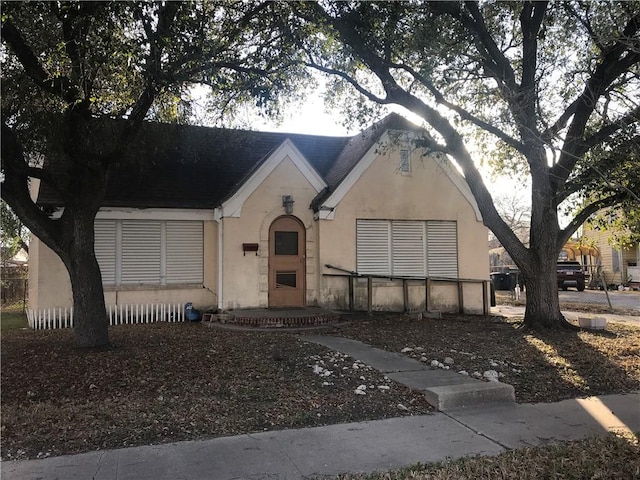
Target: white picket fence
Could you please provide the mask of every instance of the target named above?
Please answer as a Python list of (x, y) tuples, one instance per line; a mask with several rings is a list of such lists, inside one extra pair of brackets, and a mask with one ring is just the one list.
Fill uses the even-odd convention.
[[(185, 320), (183, 304), (122, 304), (118, 305), (107, 305), (107, 312), (110, 325), (152, 323), (164, 321), (171, 322), (181, 322)], [(73, 327), (73, 308), (51, 308), (47, 309), (31, 309), (27, 310), (28, 323), (30, 328), (40, 330), (45, 329), (68, 328)]]

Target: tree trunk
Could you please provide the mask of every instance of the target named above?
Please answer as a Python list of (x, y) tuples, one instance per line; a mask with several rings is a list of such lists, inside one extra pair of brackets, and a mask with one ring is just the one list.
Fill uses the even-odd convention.
[(68, 228), (64, 231), (66, 251), (61, 256), (70, 276), (73, 295), (75, 344), (79, 347), (84, 348), (105, 346), (109, 344), (108, 324), (100, 269), (94, 252), (94, 215), (76, 212), (69, 219)]
[(546, 156), (543, 147), (531, 148), (529, 163), (531, 167), (532, 191), (531, 221), (530, 230), (530, 246), (524, 262), (519, 267), (525, 276), (526, 294), (525, 326), (533, 329), (570, 327), (560, 310), (557, 280), (557, 261), (562, 245), (559, 240), (560, 232), (558, 220), (557, 207), (555, 203), (555, 191), (549, 178)]
[(557, 328), (565, 325), (566, 321), (560, 310), (557, 281), (556, 266), (556, 261), (555, 257), (551, 255), (546, 255), (550, 259), (544, 258), (538, 261), (536, 265), (532, 265), (531, 268), (536, 274), (525, 278), (526, 294), (526, 307), (524, 320), (525, 326), (533, 329), (550, 328)]

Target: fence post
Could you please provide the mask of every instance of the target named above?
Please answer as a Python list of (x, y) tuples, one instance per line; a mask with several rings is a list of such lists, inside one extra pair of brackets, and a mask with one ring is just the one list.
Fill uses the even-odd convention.
[(25, 314), (26, 313), (27, 297), (28, 279), (26, 278), (24, 279), (23, 294), (23, 302), (22, 300), (23, 314)]
[(403, 285), (403, 293), (404, 313), (408, 312), (409, 299), (408, 284), (408, 280), (406, 279), (402, 279)]
[(373, 294), (372, 289), (372, 277), (368, 275), (367, 280), (367, 311), (370, 316), (372, 312), (372, 298)]
[(431, 303), (431, 279), (427, 277), (425, 280), (425, 312), (429, 312)]
[(459, 313), (462, 314), (464, 313), (464, 309), (463, 288), (463, 284), (459, 279), (457, 282), (458, 295)]
[(349, 311), (353, 311), (354, 305), (354, 278), (353, 276), (349, 276), (350, 277), (347, 277), (348, 281), (349, 307)]
[(490, 308), (488, 304), (488, 298), (489, 282), (487, 281), (483, 281), (482, 284), (483, 307), (483, 314), (484, 316), (488, 316), (490, 312)]

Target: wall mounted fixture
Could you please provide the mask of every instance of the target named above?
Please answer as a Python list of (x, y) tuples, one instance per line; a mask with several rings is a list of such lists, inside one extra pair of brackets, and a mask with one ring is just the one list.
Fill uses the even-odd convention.
[(259, 243), (244, 243), (242, 244), (243, 252), (243, 256), (245, 256), (247, 251), (248, 252), (255, 252), (255, 255), (258, 256)]
[(293, 206), (294, 202), (293, 197), (292, 195), (283, 195), (282, 198), (282, 205), (285, 209), (286, 214), (290, 214), (289, 215), (293, 213)]

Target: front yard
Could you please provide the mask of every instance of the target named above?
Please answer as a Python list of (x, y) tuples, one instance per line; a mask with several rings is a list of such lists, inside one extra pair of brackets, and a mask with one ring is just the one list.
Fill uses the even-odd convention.
[[(361, 363), (317, 345), (301, 341), (295, 334), (223, 331), (196, 324), (159, 324), (112, 327), (111, 337), (116, 349), (83, 351), (74, 349), (71, 330), (43, 331), (21, 330), (2, 333), (2, 459), (31, 458), (94, 450), (287, 428), (293, 428), (426, 413), (433, 411), (420, 394), (391, 381)], [(434, 360), (458, 371), (477, 372), (495, 370), (503, 381), (514, 385), (518, 402), (547, 402), (572, 397), (640, 390), (640, 329), (612, 324), (605, 333), (565, 332), (542, 335), (523, 334), (514, 323), (470, 317), (450, 317), (440, 320), (411, 321), (400, 315), (351, 316), (352, 322), (337, 333), (389, 350), (404, 353), (429, 363)], [(366, 385), (366, 395), (355, 393), (360, 385)]]

